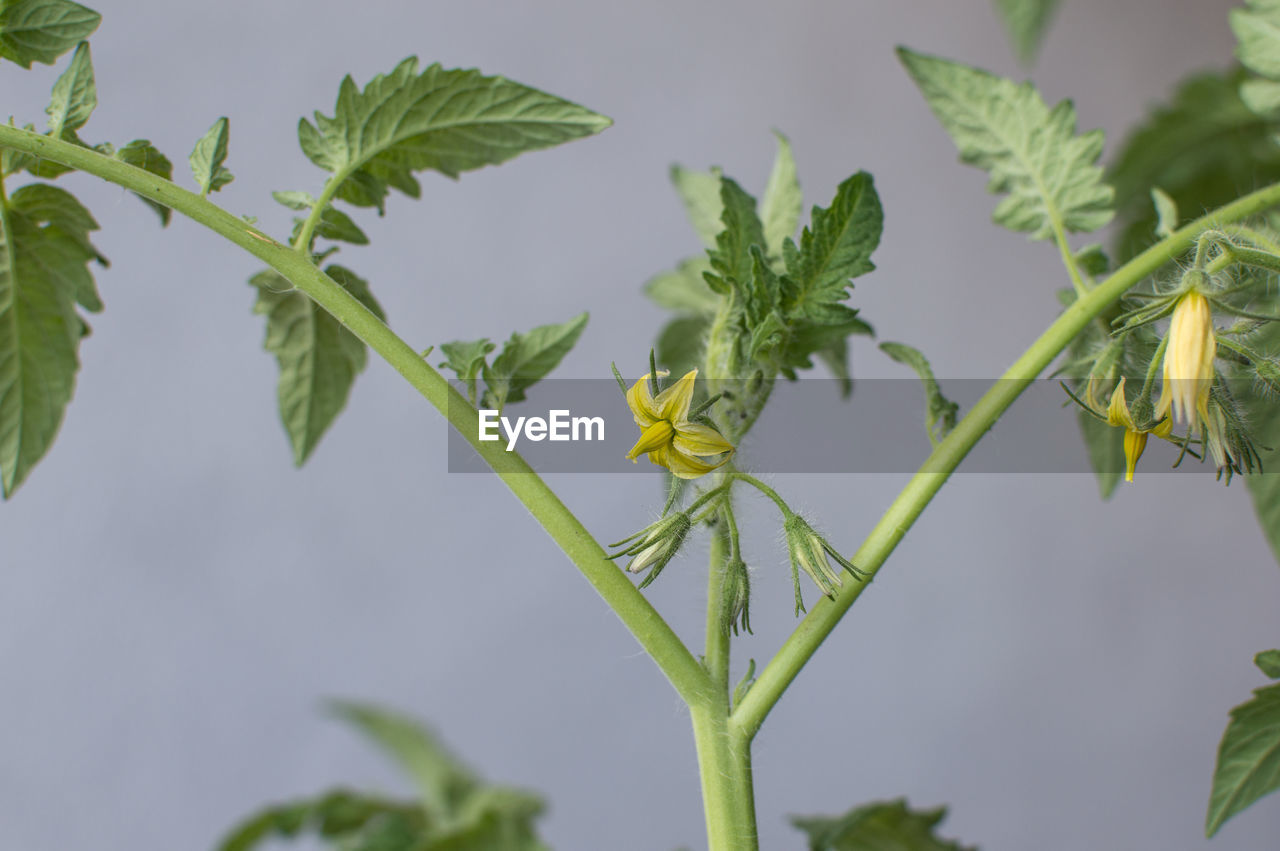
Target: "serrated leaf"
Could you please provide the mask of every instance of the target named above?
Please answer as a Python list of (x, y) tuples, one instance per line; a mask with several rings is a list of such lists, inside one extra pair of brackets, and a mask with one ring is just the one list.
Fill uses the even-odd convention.
[[(326, 205), (312, 236), (359, 245), (366, 245), (370, 242), (368, 238), (349, 216), (331, 205)], [(291, 236), (291, 242), (296, 242), (305, 220), (301, 218), (295, 218), (295, 224)]]
[(248, 851), (273, 838), (293, 838), (310, 833), (329, 839), (345, 839), (358, 832), (368, 824), (388, 817), (422, 827), (424, 819), (418, 808), (410, 804), (338, 789), (319, 797), (266, 808), (242, 821), (217, 846), (218, 851)]
[(489, 368), (484, 369), (484, 378), (487, 387), (484, 404), (485, 408), (500, 409), (507, 404), (524, 400), (526, 390), (553, 370), (573, 347), (586, 325), (589, 315), (585, 312), (564, 323), (539, 326), (523, 334), (513, 333)]
[(1246, 0), (1246, 8), (1232, 9), (1229, 14), (1230, 25), (1237, 39), (1236, 56), (1245, 67), (1262, 76), (1274, 80), (1280, 79), (1280, 6), (1273, 0)]
[[(368, 357), (364, 343), (304, 294), (296, 290), (278, 273), (268, 270), (256, 274), (249, 282), (259, 290), (253, 312), (267, 315), (267, 330), (264, 347), (275, 355), (279, 366), (278, 399), (281, 418), (292, 445), (295, 463), (301, 466), (345, 405), (356, 375), (364, 369)], [(365, 282), (345, 267), (331, 264), (324, 272), (379, 317), (384, 315)]]
[(771, 257), (780, 257), (784, 240), (794, 238), (802, 210), (803, 199), (797, 176), (796, 165), (788, 138), (775, 130), (778, 143), (777, 154), (761, 202), (760, 211), (766, 250)]
[(655, 356), (660, 368), (668, 369), (673, 376), (681, 376), (700, 365), (705, 348), (706, 336), (710, 321), (706, 316), (682, 316), (671, 320), (660, 332), (655, 348)]
[(56, 81), (52, 91), (50, 104), (46, 109), (49, 119), (49, 135), (61, 139), (82, 127), (88, 120), (97, 104), (96, 86), (88, 42), (80, 42), (69, 65)]
[[(108, 145), (100, 145), (95, 147), (119, 160), (171, 181), (173, 174), (173, 164), (147, 139), (135, 139), (117, 150)], [(142, 196), (136, 196), (158, 213), (163, 225), (167, 226), (171, 216), (171, 209)]]
[(849, 309), (841, 304), (849, 296), (850, 280), (875, 269), (870, 257), (878, 245), (883, 227), (883, 212), (870, 174), (859, 172), (840, 184), (829, 208), (813, 207), (810, 224), (802, 232), (799, 247), (789, 238), (783, 242), (786, 275), (783, 281), (784, 307), (788, 315), (822, 324), (846, 323), (851, 318)]
[(77, 300), (92, 311), (102, 307), (86, 264), (102, 257), (88, 241), (88, 231), (98, 228), (89, 213), (67, 193), (52, 187), (22, 187), (0, 206), (0, 482), (5, 498), (9, 498), (51, 446), (73, 392), (78, 366), (78, 345), (88, 328), (75, 310)]
[(721, 218), (722, 228), (715, 238), (715, 247), (709, 254), (712, 272), (706, 274), (705, 279), (714, 291), (722, 294), (750, 283), (754, 274), (755, 260), (751, 251), (752, 246), (764, 246), (763, 227), (757, 215), (755, 199), (747, 193), (734, 181), (727, 177), (720, 177)]
[(711, 268), (704, 256), (684, 260), (674, 270), (657, 275), (644, 284), (644, 292), (657, 305), (676, 312), (700, 315), (713, 313), (720, 303), (720, 296), (711, 290), (705, 279), (705, 275)]
[(473, 792), (479, 783), (474, 775), (417, 721), (406, 716), (370, 705), (345, 702), (333, 703), (334, 714), (348, 723), (374, 743), (403, 769), (414, 783), (426, 812), (434, 819), (452, 816), (461, 801)]
[(0, 6), (0, 56), (29, 69), (33, 61), (51, 65), (63, 54), (95, 31), (101, 19), (98, 13), (67, 0), (5, 0)]
[(1264, 674), (1273, 679), (1280, 679), (1280, 650), (1272, 649), (1256, 654), (1254, 660), (1255, 664)]
[(438, 366), (453, 370), (458, 377), (467, 387), (469, 400), (474, 406), (477, 402), (477, 392), (476, 383), (485, 365), (487, 355), (496, 347), (489, 339), (484, 338), (474, 341), (454, 341), (441, 344), (440, 349), (447, 359)]
[(839, 817), (792, 817), (791, 823), (807, 835), (809, 851), (977, 851), (956, 842), (939, 838), (934, 830), (946, 816), (946, 807), (929, 810), (910, 810), (904, 798), (888, 802), (878, 802), (855, 808)]
[(919, 350), (901, 343), (886, 342), (879, 346), (892, 360), (908, 366), (916, 372), (924, 386), (926, 397), (926, 432), (931, 442), (936, 446), (955, 426), (959, 407), (957, 403), (949, 401), (943, 394), (927, 359)]
[(1182, 82), (1167, 103), (1155, 109), (1146, 120), (1125, 139), (1106, 178), (1116, 189), (1116, 208), (1120, 226), (1115, 245), (1116, 261), (1121, 264), (1152, 243), (1157, 220), (1148, 194), (1151, 187), (1159, 186), (1186, 215), (1193, 216), (1214, 209), (1258, 187), (1280, 180), (1280, 148), (1272, 142), (1275, 125), (1251, 111), (1241, 100), (1237, 90), (1245, 75), (1242, 70), (1225, 73), (1198, 74)]
[[(841, 324), (822, 324), (801, 320), (792, 321), (789, 326), (787, 340), (778, 356), (778, 368), (789, 379), (794, 379), (796, 370), (812, 367), (811, 356), (821, 356), (841, 382), (841, 393), (846, 396), (852, 388), (848, 380), (846, 341), (850, 335), (873, 335), (873, 327), (855, 316), (855, 311), (849, 310), (850, 318)], [(837, 356), (841, 359), (837, 363), (832, 362)]]
[(416, 57), (407, 58), (388, 74), (375, 76), (361, 91), (349, 75), (341, 83), (333, 117), (315, 113), (315, 125), (303, 118), (299, 125), (299, 141), (306, 155), (340, 182), (336, 196), (359, 206), (381, 206), (390, 187), (415, 197), (419, 188), (413, 172), (430, 169), (455, 178), (462, 172), (505, 162), (521, 153), (546, 148), (602, 131), (611, 124), (611, 120), (573, 103), (500, 77), (486, 77), (476, 70), (446, 70), (436, 63), (418, 74)]
[(1255, 690), (1252, 699), (1231, 710), (1231, 717), (1220, 744), (1206, 822), (1206, 835), (1212, 837), (1229, 818), (1243, 810), (1260, 798), (1280, 788), (1280, 683)]
[(299, 211), (311, 208), (315, 205), (316, 199), (307, 192), (295, 191), (272, 191), (272, 198), (284, 206), (292, 210)]
[(189, 163), (195, 180), (200, 189), (201, 196), (205, 196), (232, 182), (234, 178), (232, 174), (223, 164), (227, 156), (229, 136), (229, 119), (221, 116), (198, 141), (189, 156)]
[(721, 198), (721, 172), (717, 169), (707, 172), (694, 171), (674, 164), (670, 170), (670, 178), (680, 198), (690, 222), (707, 249), (715, 249), (717, 237), (723, 228), (722, 218), (723, 206)]
[(1004, 23), (1018, 59), (1026, 65), (1034, 60), (1058, 4), (1058, 0), (995, 0), (995, 6)]
[(992, 219), (1010, 230), (1029, 233), (1031, 239), (1050, 239), (1056, 230), (1091, 232), (1108, 223), (1113, 215), (1113, 190), (1102, 182), (1102, 170), (1095, 165), (1104, 144), (1101, 130), (1075, 135), (1076, 117), (1072, 104), (1065, 100), (1050, 110), (1029, 82), (1019, 85), (976, 68), (898, 48), (899, 57), (923, 93), (931, 109), (959, 148), (961, 161), (985, 169), (989, 175), (988, 192), (1009, 194), (997, 206)]

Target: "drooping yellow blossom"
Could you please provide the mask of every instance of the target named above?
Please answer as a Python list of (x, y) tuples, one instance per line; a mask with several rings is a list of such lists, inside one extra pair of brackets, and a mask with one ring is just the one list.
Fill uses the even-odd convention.
[(1132, 416), (1125, 397), (1125, 378), (1121, 377), (1112, 394), (1107, 413), (1107, 422), (1111, 425), (1125, 428), (1124, 447), (1126, 462), (1125, 481), (1133, 482), (1137, 463), (1145, 449), (1149, 433), (1153, 433), (1162, 438), (1168, 438), (1172, 430), (1172, 424), (1168, 416), (1162, 416), (1159, 421), (1153, 428), (1146, 430), (1139, 429)]
[[(627, 401), (636, 423), (642, 430), (642, 435), (626, 457), (635, 462), (641, 454), (647, 454), (652, 462), (670, 470), (673, 475), (683, 479), (698, 478), (724, 464), (735, 448), (718, 431), (707, 425), (690, 421), (689, 416), (697, 372), (695, 368), (654, 397), (649, 389), (650, 375), (645, 375), (635, 383), (627, 393)], [(719, 455), (725, 456), (715, 462), (702, 459)]]
[(1162, 376), (1162, 389), (1156, 412), (1157, 417), (1162, 417), (1172, 409), (1174, 419), (1188, 424), (1191, 431), (1208, 418), (1207, 404), (1214, 375), (1214, 363), (1217, 345), (1209, 302), (1204, 296), (1192, 289), (1180, 298), (1173, 312), (1166, 342)]

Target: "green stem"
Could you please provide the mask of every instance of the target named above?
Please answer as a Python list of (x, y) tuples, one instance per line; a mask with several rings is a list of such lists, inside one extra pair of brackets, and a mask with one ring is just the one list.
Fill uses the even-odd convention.
[(1077, 263), (1068, 243), (1063, 225), (1055, 210), (1050, 209), (1050, 220), (1054, 241), (1059, 249), (1063, 264), (1068, 272), (1074, 289), (1078, 298), (1084, 296), (1088, 291)]
[(705, 703), (710, 682), (705, 671), (673, 631), (620, 568), (609, 562), (603, 549), (559, 498), (518, 454), (504, 451), (500, 442), (479, 441), (477, 410), (414, 350), (363, 305), (324, 274), (301, 252), (291, 249), (204, 198), (155, 175), (86, 148), (7, 125), (0, 125), (0, 145), (74, 168), (123, 187), (191, 218), (265, 262), (347, 327), (396, 370), (449, 421), (503, 481), (558, 544), (659, 666), (687, 704)]
[[(1280, 203), (1280, 184), (1274, 184), (1247, 195), (1196, 220), (1141, 253), (1070, 305), (1048, 329), (1022, 354), (935, 449), (884, 514), (861, 547), (850, 560), (861, 569), (874, 575), (962, 460), (999, 417), (1092, 320), (1137, 283), (1189, 249), (1203, 231), (1250, 216)], [(751, 739), (782, 694), (869, 583), (845, 583), (834, 600), (821, 599), (770, 661), (733, 713), (731, 728), (738, 734)]]
[(690, 707), (702, 786), (709, 851), (756, 851), (758, 844), (750, 748), (752, 742), (731, 727), (728, 700), (726, 696)]
[(775, 503), (785, 518), (790, 517), (793, 513), (787, 504), (775, 490), (757, 478), (741, 471), (734, 471), (730, 474), (733, 479), (742, 481), (757, 489)]
[(722, 692), (727, 696), (729, 689), (730, 635), (724, 610), (724, 582), (730, 549), (729, 528), (725, 519), (732, 510), (730, 493), (726, 493), (718, 508), (722, 517), (714, 529), (710, 545), (706, 615), (704, 665), (710, 677), (712, 686), (718, 693)]

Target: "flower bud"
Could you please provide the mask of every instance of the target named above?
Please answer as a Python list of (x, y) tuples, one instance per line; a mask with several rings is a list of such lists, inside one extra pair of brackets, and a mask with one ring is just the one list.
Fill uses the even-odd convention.
[(723, 617), (722, 629), (726, 632), (732, 630), (735, 635), (739, 634), (739, 628), (746, 633), (752, 633), (749, 621), (750, 580), (747, 565), (738, 557), (734, 557), (725, 564), (722, 586), (722, 603), (721, 610)]
[(1161, 417), (1172, 408), (1174, 418), (1194, 429), (1200, 417), (1205, 417), (1210, 388), (1214, 377), (1214, 361), (1216, 354), (1216, 343), (1211, 310), (1208, 300), (1197, 291), (1191, 290), (1179, 298), (1172, 315), (1163, 363), (1163, 387), (1157, 411)]
[(649, 574), (641, 584), (641, 589), (654, 581), (669, 561), (675, 556), (692, 526), (692, 522), (687, 513), (679, 512), (663, 517), (631, 536), (610, 546), (614, 548), (625, 547), (610, 557), (632, 556), (626, 567), (627, 572), (638, 573), (649, 570)]
[(795, 587), (796, 607), (797, 614), (804, 610), (799, 584), (797, 568), (804, 570), (825, 596), (834, 599), (837, 590), (842, 584), (842, 578), (831, 565), (828, 557), (833, 558), (843, 568), (859, 579), (866, 579), (866, 574), (844, 558), (820, 536), (813, 529), (804, 519), (792, 513), (784, 522), (784, 527)]

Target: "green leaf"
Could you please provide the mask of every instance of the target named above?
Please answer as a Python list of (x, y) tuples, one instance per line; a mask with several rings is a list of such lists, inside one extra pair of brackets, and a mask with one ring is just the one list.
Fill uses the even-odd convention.
[[(278, 386), (279, 410), (293, 449), (295, 463), (301, 467), (345, 404), (355, 377), (366, 366), (367, 352), (363, 342), (276, 272), (267, 270), (252, 277), (249, 282), (259, 290), (254, 312), (267, 315), (267, 331), (264, 347), (276, 355), (280, 371)], [(324, 272), (382, 319), (383, 313), (365, 282), (348, 269), (331, 264)]]
[(1234, 72), (1198, 74), (1181, 83), (1168, 103), (1159, 107), (1125, 139), (1106, 178), (1115, 187), (1118, 224), (1115, 251), (1117, 263), (1128, 260), (1153, 242), (1157, 219), (1148, 191), (1158, 185), (1183, 213), (1195, 216), (1229, 202), (1252, 189), (1280, 180), (1280, 147), (1271, 142), (1276, 125), (1254, 113), (1243, 103), (1237, 90), (1245, 74), (1238, 68)]
[(198, 141), (189, 156), (189, 161), (193, 175), (203, 197), (230, 183), (234, 178), (231, 172), (223, 166), (228, 151), (229, 129), (229, 119), (221, 116)]
[(942, 839), (936, 835), (935, 829), (946, 816), (946, 808), (918, 811), (910, 810), (904, 798), (888, 802), (878, 802), (855, 808), (839, 817), (792, 817), (791, 823), (807, 835), (809, 851), (975, 851), (956, 842)]
[(1033, 62), (1058, 4), (1058, 0), (995, 0), (995, 6), (1005, 25), (1016, 54), (1023, 65)]
[(789, 325), (787, 339), (778, 356), (779, 369), (788, 379), (794, 379), (796, 370), (812, 368), (811, 356), (817, 355), (831, 368), (836, 378), (840, 379), (842, 396), (847, 397), (852, 388), (847, 365), (847, 338), (852, 335), (873, 335), (873, 329), (865, 322), (855, 317), (841, 324), (822, 324), (801, 320), (792, 321)]
[(297, 211), (305, 210), (313, 207), (318, 201), (309, 193), (298, 191), (272, 191), (272, 198), (287, 208)]
[[(369, 245), (369, 239), (349, 216), (331, 205), (326, 205), (322, 213), (318, 224), (313, 232), (313, 236), (360, 245)], [(305, 222), (303, 218), (295, 218), (290, 240), (292, 243), (296, 241)]]
[(1079, 411), (1078, 421), (1081, 432), (1097, 482), (1101, 499), (1106, 500), (1110, 498), (1122, 479), (1122, 472), (1125, 468), (1125, 458), (1123, 444), (1125, 429), (1113, 427), (1084, 411)]
[(659, 366), (669, 370), (673, 376), (682, 376), (700, 365), (704, 351), (706, 338), (710, 322), (705, 316), (681, 316), (671, 320), (662, 330), (656, 343), (655, 354)]
[(74, 132), (87, 122), (97, 104), (96, 86), (88, 42), (81, 42), (77, 47), (72, 59), (67, 68), (58, 78), (53, 88), (50, 103), (46, 110), (49, 117), (49, 135), (59, 139), (74, 138)]
[(484, 369), (484, 378), (487, 386), (484, 408), (501, 409), (507, 404), (524, 400), (526, 390), (553, 370), (576, 343), (588, 320), (586, 312), (564, 323), (539, 326), (523, 334), (513, 333), (489, 368)]
[(1231, 717), (1220, 744), (1206, 821), (1206, 835), (1212, 837), (1229, 818), (1243, 810), (1260, 798), (1280, 788), (1280, 683), (1255, 690), (1252, 699), (1231, 710)]
[(722, 218), (723, 204), (721, 197), (721, 172), (717, 169), (707, 172), (700, 172), (673, 165), (670, 170), (670, 178), (684, 206), (689, 221), (707, 249), (715, 249), (718, 236), (723, 228)]
[(0, 201), (0, 481), (5, 499), (11, 496), (51, 446), (73, 392), (79, 364), (77, 352), (80, 340), (89, 330), (74, 308), (77, 301), (90, 310), (102, 309), (87, 263), (93, 260), (105, 261), (89, 242), (87, 233), (98, 228), (91, 215), (68, 193), (54, 187), (39, 185), (17, 189), (6, 203)]
[(1177, 203), (1166, 193), (1158, 187), (1153, 187), (1150, 192), (1157, 219), (1155, 231), (1156, 238), (1163, 239), (1173, 234), (1178, 228), (1179, 217)]
[[(722, 228), (715, 239), (715, 248), (709, 251), (711, 270), (704, 278), (714, 292), (723, 294), (750, 284), (755, 273), (755, 260), (751, 250), (753, 246), (762, 247), (764, 243), (763, 227), (757, 215), (755, 199), (744, 191), (736, 182), (727, 177), (720, 178), (721, 216)], [(758, 308), (763, 307), (762, 313), (768, 310), (769, 306), (754, 305)]]
[(720, 303), (720, 296), (715, 293), (706, 282), (705, 275), (711, 267), (704, 256), (684, 260), (674, 270), (662, 273), (649, 280), (644, 287), (645, 294), (658, 305), (675, 312), (702, 315), (714, 313)]
[[(98, 145), (96, 149), (116, 159), (139, 168), (168, 180), (172, 180), (173, 170), (172, 164), (149, 140), (137, 139), (116, 150), (108, 144)], [(158, 213), (163, 226), (170, 222), (171, 211), (168, 207), (141, 196), (136, 196)]]
[(461, 381), (466, 384), (470, 401), (473, 406), (477, 403), (477, 394), (476, 383), (486, 363), (486, 357), (496, 346), (486, 338), (473, 341), (455, 341), (441, 344), (440, 349), (447, 359), (438, 366), (453, 370)]
[(996, 208), (992, 220), (1013, 231), (1028, 232), (1033, 240), (1051, 238), (1057, 230), (1088, 232), (1102, 227), (1112, 219), (1113, 190), (1102, 182), (1102, 170), (1095, 165), (1104, 143), (1101, 130), (1075, 136), (1076, 115), (1069, 100), (1049, 110), (1031, 84), (1018, 84), (965, 65), (899, 48), (899, 57), (923, 93), (932, 110), (960, 150), (960, 160), (989, 172), (988, 191), (1009, 194)]
[(942, 393), (928, 361), (920, 351), (910, 346), (900, 343), (886, 342), (879, 346), (892, 360), (911, 367), (920, 378), (924, 386), (926, 395), (926, 432), (934, 445), (941, 441), (955, 426), (959, 407), (957, 403), (949, 401)]
[(414, 782), (424, 809), (433, 820), (451, 816), (464, 798), (470, 795), (478, 785), (476, 777), (442, 745), (440, 741), (415, 720), (403, 715), (370, 705), (336, 701), (332, 706), (335, 715), (350, 724), (374, 743), (401, 767)]
[(799, 247), (789, 238), (784, 240), (783, 252), (787, 273), (783, 280), (783, 303), (788, 316), (805, 319), (820, 324), (846, 323), (852, 319), (852, 311), (840, 303), (849, 296), (850, 280), (875, 269), (869, 257), (878, 246), (883, 226), (883, 212), (870, 174), (859, 172), (840, 184), (829, 208), (813, 207), (810, 224), (802, 231)]
[(1272, 649), (1271, 650), (1263, 651), (1255, 655), (1255, 664), (1264, 674), (1273, 679), (1280, 679), (1280, 650)]
[(1229, 14), (1230, 25), (1237, 38), (1236, 56), (1246, 68), (1270, 80), (1280, 80), (1280, 5), (1272, 0), (1247, 0), (1245, 8), (1232, 9)]
[(338, 789), (319, 797), (266, 808), (249, 817), (232, 829), (217, 847), (219, 851), (248, 851), (273, 838), (293, 838), (310, 832), (329, 839), (347, 839), (359, 834), (366, 825), (392, 822), (400, 826), (409, 825), (422, 830), (424, 814), (414, 805)]
[(775, 131), (778, 143), (778, 148), (773, 167), (761, 200), (760, 217), (762, 221), (766, 249), (770, 257), (781, 257), (784, 239), (794, 238), (802, 210), (803, 199), (797, 176), (796, 164), (787, 137)]
[(61, 56), (95, 31), (101, 20), (100, 14), (67, 0), (3, 0), (0, 4), (0, 56), (29, 69), (33, 61), (51, 65)]
[(359, 206), (377, 206), (380, 210), (390, 187), (416, 198), (419, 191), (413, 172), (430, 169), (455, 178), (462, 172), (504, 162), (523, 152), (542, 149), (599, 132), (611, 124), (611, 120), (570, 102), (500, 77), (485, 77), (476, 70), (446, 70), (436, 63), (418, 74), (416, 57), (407, 58), (388, 74), (376, 76), (360, 91), (349, 75), (341, 83), (333, 117), (315, 113), (315, 125), (303, 118), (299, 125), (299, 142), (307, 156), (339, 182), (337, 197)]

